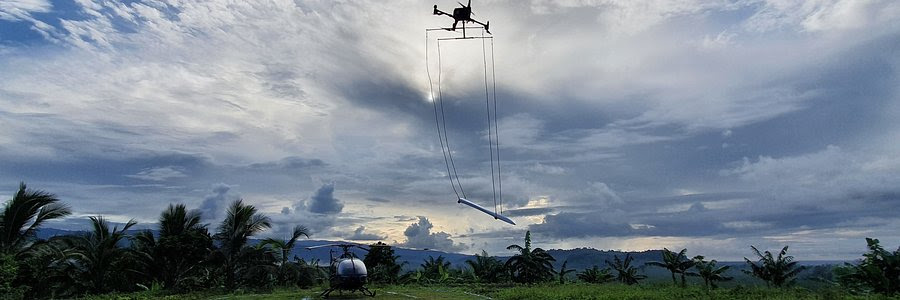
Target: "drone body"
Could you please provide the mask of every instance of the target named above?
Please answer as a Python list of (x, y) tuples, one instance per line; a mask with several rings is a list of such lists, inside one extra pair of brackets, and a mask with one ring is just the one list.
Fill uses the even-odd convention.
[(486, 32), (490, 34), (489, 27), (489, 22), (483, 23), (473, 19), (472, 18), (471, 0), (469, 0), (468, 5), (464, 5), (461, 3), (459, 3), (461, 7), (454, 9), (452, 14), (444, 12), (438, 9), (436, 4), (434, 6), (433, 15), (446, 15), (454, 19), (454, 22), (451, 28), (447, 28), (447, 30), (454, 31), (456, 30), (458, 23), (462, 22), (463, 35), (465, 36), (465, 24), (470, 22), (478, 24), (482, 26)]

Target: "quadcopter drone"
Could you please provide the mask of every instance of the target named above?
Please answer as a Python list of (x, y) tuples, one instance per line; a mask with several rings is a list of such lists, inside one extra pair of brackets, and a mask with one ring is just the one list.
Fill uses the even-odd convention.
[(463, 35), (465, 38), (465, 31), (466, 27), (465, 24), (470, 22), (478, 24), (482, 26), (486, 32), (490, 34), (489, 27), (489, 21), (484, 23), (471, 18), (472, 14), (473, 15), (471, 7), (471, 0), (469, 0), (468, 5), (464, 5), (458, 1), (461, 7), (454, 9), (452, 14), (442, 11), (438, 9), (437, 5), (434, 5), (433, 15), (445, 15), (454, 19), (454, 22), (451, 28), (444, 28), (450, 31), (455, 31), (459, 22), (463, 22), (462, 27)]

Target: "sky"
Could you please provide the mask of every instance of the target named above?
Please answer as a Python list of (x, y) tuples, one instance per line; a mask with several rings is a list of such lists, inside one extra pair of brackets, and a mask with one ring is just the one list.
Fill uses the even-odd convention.
[[(424, 29), (450, 26), (451, 18), (431, 15), (433, 4), (450, 11), (453, 1), (2, 0), (0, 12), (0, 194), (12, 195), (19, 182), (56, 194), (75, 211), (72, 216), (47, 226), (64, 229), (87, 228), (86, 217), (100, 214), (120, 223), (132, 218), (150, 228), (170, 202), (202, 210), (205, 222), (215, 229), (230, 202), (240, 198), (272, 217), (273, 227), (261, 236), (285, 237), (297, 223), (311, 228), (313, 238), (367, 242), (379, 241), (410, 247), (502, 255), (530, 229), (537, 247), (633, 250), (688, 248), (689, 254), (734, 261), (751, 255), (750, 245), (773, 250), (787, 245), (799, 260), (855, 259), (865, 251), (865, 237), (879, 238), (888, 249), (900, 245), (900, 111), (900, 2), (888, 0), (725, 0), (472, 1), (476, 19), (490, 21), (493, 40), (441, 41), (439, 73), (436, 39), (456, 34)], [(490, 153), (484, 103), (484, 77), (495, 78), (504, 214), (518, 222), (514, 227), (458, 203), (448, 180), (432, 104), (438, 74), (454, 162), (469, 200), (493, 208)]]

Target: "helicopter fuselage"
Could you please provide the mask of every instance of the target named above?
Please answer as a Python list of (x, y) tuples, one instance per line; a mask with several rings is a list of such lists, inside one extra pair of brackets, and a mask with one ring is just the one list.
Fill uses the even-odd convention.
[(339, 289), (357, 289), (363, 286), (367, 280), (367, 270), (363, 261), (357, 258), (344, 258), (337, 263), (335, 273), (332, 279), (332, 283), (336, 285)]

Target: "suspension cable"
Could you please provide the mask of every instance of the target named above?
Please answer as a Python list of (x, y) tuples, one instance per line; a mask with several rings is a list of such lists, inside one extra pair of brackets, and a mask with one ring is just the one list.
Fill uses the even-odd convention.
[[(492, 192), (495, 212), (502, 214), (503, 210), (502, 183), (500, 160), (500, 153), (499, 132), (496, 87), (496, 72), (494, 42), (492, 37), (485, 37), (485, 31), (481, 28), (482, 49), (484, 74), (485, 96), (487, 115), (488, 134), (491, 168)], [(446, 119), (442, 96), (442, 67), (441, 40), (463, 39), (455, 38), (437, 39), (438, 71), (437, 79), (438, 83), (437, 99), (435, 99), (433, 78), (430, 72), (429, 51), (429, 29), (426, 29), (425, 39), (426, 45), (426, 72), (428, 77), (430, 94), (435, 118), (436, 129), (438, 133), (446, 168), (451, 185), (458, 199), (461, 193), (463, 198), (468, 198), (462, 186), (453, 157), (448, 135)], [(483, 39), (491, 39), (491, 79), (488, 87), (486, 43)], [(493, 166), (496, 154), (496, 172)], [(480, 37), (472, 37), (466, 39), (476, 39)], [(493, 115), (491, 109), (491, 104), (493, 104)], [(437, 115), (440, 109), (440, 116)]]
[(484, 80), (485, 102), (486, 107), (487, 125), (489, 141), (489, 151), (491, 167), (492, 191), (493, 195), (494, 211), (498, 212), (496, 180), (494, 169), (494, 161), (493, 138), (491, 127), (491, 114), (490, 99), (489, 95), (487, 73), (486, 50), (485, 51), (486, 43), (484, 38), (484, 30), (481, 31), (482, 39), (482, 50), (483, 58)]
[(491, 56), (492, 68), (491, 72), (492, 76), (492, 89), (494, 105), (494, 127), (496, 147), (497, 167), (498, 191), (499, 195), (500, 209), (500, 214), (502, 214), (503, 210), (502, 183), (501, 171), (500, 164), (500, 149), (497, 112), (496, 82), (496, 72), (494, 54), (494, 41), (495, 40), (491, 39)]
[(456, 185), (453, 181), (452, 174), (450, 171), (450, 166), (444, 144), (444, 137), (441, 130), (441, 126), (439, 121), (436, 100), (434, 96), (433, 81), (430, 72), (430, 68), (428, 50), (428, 31), (426, 30), (425, 38), (426, 50), (425, 57), (426, 67), (426, 71), (428, 78), (429, 82), (430, 96), (433, 107), (435, 118), (436, 128), (438, 133), (443, 156), (447, 170), (447, 174), (454, 192), (458, 199), (460, 195), (457, 190)]
[(455, 177), (461, 193), (463, 196), (463, 198), (468, 198), (461, 184), (457, 170), (453, 159), (452, 152), (449, 141), (446, 128), (447, 127), (446, 122), (443, 103), (442, 98), (442, 61), (440, 44), (440, 40), (437, 41), (438, 65), (438, 98), (440, 103), (441, 119), (442, 119), (444, 135), (449, 159)]

